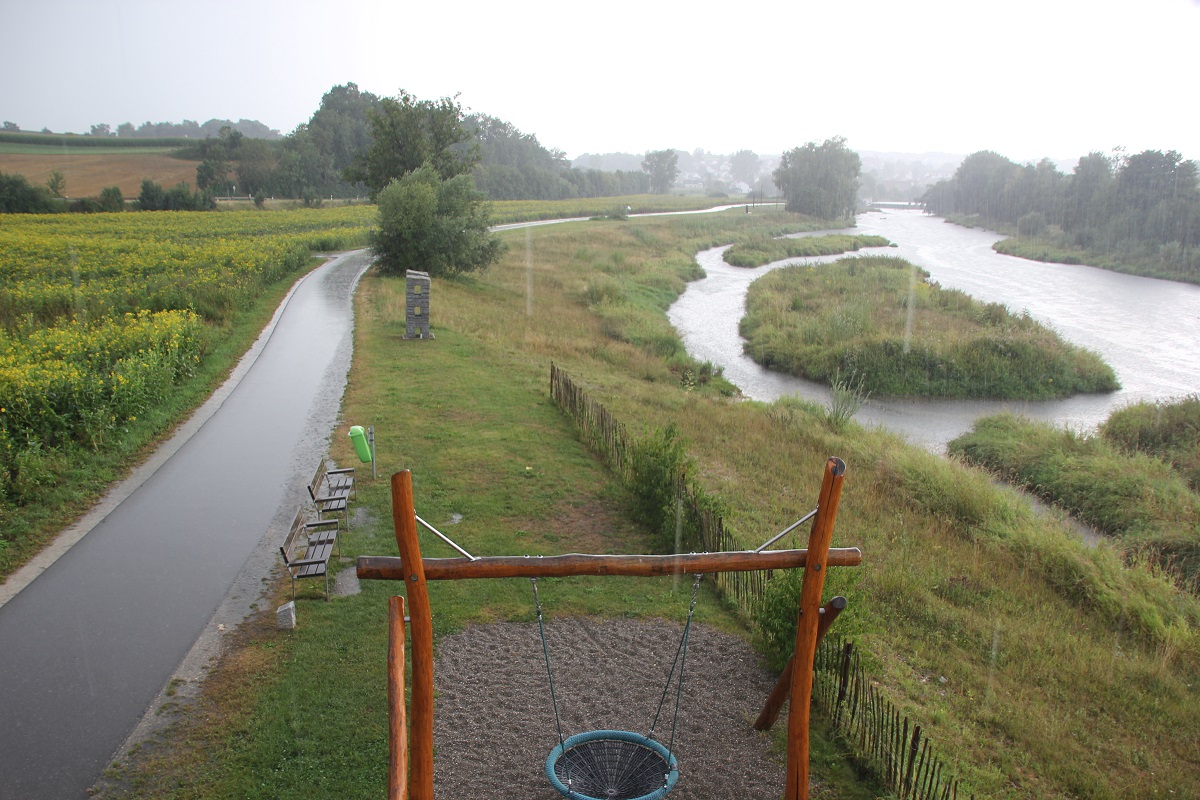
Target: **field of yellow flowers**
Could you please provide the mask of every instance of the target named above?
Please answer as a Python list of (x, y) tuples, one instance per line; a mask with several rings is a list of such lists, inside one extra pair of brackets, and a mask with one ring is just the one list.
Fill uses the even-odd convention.
[[(338, 208), (216, 213), (174, 212), (49, 215), (5, 215), (0, 230), (0, 520), (36, 499), (45, 481), (47, 457), (103, 448), (114, 432), (166, 398), (180, 381), (192, 375), (236, 314), (250, 306), (268, 286), (302, 270), (312, 253), (363, 246), (375, 213), (373, 207), (351, 206)], [(0, 528), (0, 558), (14, 531), (4, 524)]]

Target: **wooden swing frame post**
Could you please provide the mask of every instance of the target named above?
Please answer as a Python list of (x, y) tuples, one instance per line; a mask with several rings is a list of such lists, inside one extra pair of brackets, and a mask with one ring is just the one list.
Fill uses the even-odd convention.
[(407, 713), (405, 703), (405, 642), (406, 636), (404, 606), (404, 598), (399, 596), (389, 597), (389, 646), (387, 663), (389, 722), (389, 749), (388, 800), (407, 800), (408, 749)]
[[(393, 518), (400, 557), (361, 556), (356, 564), (359, 579), (404, 580), (411, 627), (412, 683), (406, 742), (403, 677), (404, 605), (395, 597), (389, 606), (391, 641), (389, 652), (389, 709), (392, 763), (389, 768), (389, 798), (433, 800), (433, 663), (432, 620), (426, 581), (518, 577), (530, 578), (599, 575), (643, 577), (804, 567), (794, 662), (790, 684), (786, 800), (808, 800), (809, 750), (808, 724), (812, 690), (812, 675), (825, 570), (829, 566), (858, 566), (863, 558), (857, 548), (829, 549), (845, 468), (841, 459), (830, 458), (827, 462), (807, 550), (721, 552), (667, 556), (574, 554), (548, 557), (422, 558), (419, 547), (411, 474), (407, 469), (392, 475)], [(390, 693), (395, 683), (399, 695)]]

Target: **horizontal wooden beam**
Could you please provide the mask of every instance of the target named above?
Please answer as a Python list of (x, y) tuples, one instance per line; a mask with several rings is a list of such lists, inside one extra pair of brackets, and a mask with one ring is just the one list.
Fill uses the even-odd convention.
[[(430, 580), (561, 577), (585, 575), (649, 577), (669, 575), (798, 568), (806, 565), (807, 549), (756, 552), (746, 551), (669, 555), (616, 555), (570, 554), (551, 556), (508, 556), (467, 558), (423, 558), (424, 578)], [(399, 557), (360, 556), (357, 561), (357, 576), (361, 579), (406, 580), (408, 576)], [(828, 551), (827, 566), (859, 566), (863, 560), (859, 548), (833, 548)]]

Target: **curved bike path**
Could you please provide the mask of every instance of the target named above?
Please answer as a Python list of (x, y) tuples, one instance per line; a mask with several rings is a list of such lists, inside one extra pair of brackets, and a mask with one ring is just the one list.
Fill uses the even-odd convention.
[(257, 599), (273, 553), (335, 426), (352, 350), (352, 295), (358, 279), (370, 264), (370, 253), (358, 251), (335, 257), (300, 280), (225, 385), (132, 478), (115, 488), (82, 523), (0, 589), (0, 799), (82, 798), (200, 638), (220, 636), (214, 615), (233, 594), (247, 605)]

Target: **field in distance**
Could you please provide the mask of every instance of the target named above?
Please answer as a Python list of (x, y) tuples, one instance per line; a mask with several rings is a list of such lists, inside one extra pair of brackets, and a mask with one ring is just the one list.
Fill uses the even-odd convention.
[(32, 185), (44, 185), (54, 171), (62, 172), (65, 180), (65, 195), (71, 198), (97, 196), (105, 187), (118, 186), (126, 198), (136, 197), (140, 192), (143, 179), (150, 179), (165, 187), (172, 187), (182, 181), (195, 185), (197, 162), (170, 157), (168, 149), (155, 149), (151, 151), (131, 152), (127, 149), (116, 152), (56, 152), (49, 148), (22, 148), (29, 152), (7, 152), (18, 148), (0, 148), (0, 172), (23, 175)]

